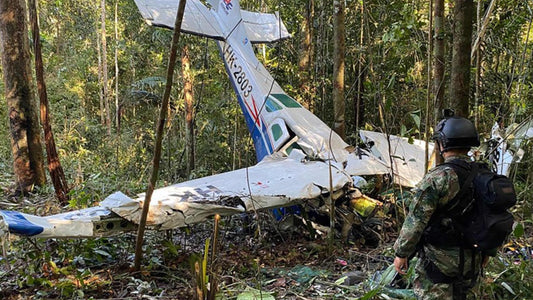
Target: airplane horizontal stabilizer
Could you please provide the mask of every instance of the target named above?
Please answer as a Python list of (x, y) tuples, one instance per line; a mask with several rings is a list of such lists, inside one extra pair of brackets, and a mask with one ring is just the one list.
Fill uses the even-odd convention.
[[(224, 32), (217, 20), (217, 16), (215, 12), (211, 10), (198, 0), (188, 0), (186, 5), (182, 23), (181, 31), (190, 34), (207, 37), (219, 40), (225, 40)], [(258, 13), (242, 10), (241, 12), (243, 23), (249, 38), (249, 41), (253, 43), (269, 43), (284, 39), (291, 37), (285, 26), (276, 14), (262, 13)], [(134, 0), (142, 16), (149, 25), (166, 28), (173, 29), (175, 22), (179, 0)]]
[[(13, 211), (0, 210), (0, 237), (5, 235), (9, 232), (18, 235), (45, 238), (70, 238), (97, 237), (106, 236), (135, 229), (136, 225), (128, 222), (111, 211), (109, 207), (99, 206), (44, 217)], [(125, 199), (126, 196), (119, 192), (114, 194), (121, 194)]]

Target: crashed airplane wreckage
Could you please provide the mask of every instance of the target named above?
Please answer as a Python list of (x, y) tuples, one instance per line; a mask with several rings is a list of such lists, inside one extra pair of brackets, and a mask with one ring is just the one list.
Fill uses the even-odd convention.
[[(147, 225), (150, 229), (163, 230), (182, 227), (201, 222), (215, 215), (229, 215), (257, 210), (288, 206), (331, 195), (335, 199), (349, 192), (352, 188), (354, 176), (391, 174), (397, 184), (412, 187), (423, 177), (425, 162), (425, 142), (420, 141), (410, 144), (407, 139), (368, 131), (360, 131), (361, 138), (369, 145), (368, 150), (358, 149), (348, 145), (322, 121), (286, 94), (256, 57), (251, 44), (278, 41), (289, 37), (287, 30), (277, 15), (240, 10), (239, 0), (209, 0), (209, 7), (198, 0), (187, 0), (181, 31), (188, 33), (213, 38), (218, 42), (219, 50), (254, 142), (258, 164), (250, 167), (171, 185), (154, 191), (148, 215)], [(0, 211), (0, 236), (10, 233), (25, 236), (44, 238), (75, 238), (108, 236), (135, 229), (140, 219), (144, 198), (143, 193), (133, 200), (119, 191), (100, 202), (99, 206), (43, 217), (12, 211)], [(179, 0), (135, 0), (141, 14), (149, 25), (173, 29)], [(429, 154), (434, 149), (430, 143)]]

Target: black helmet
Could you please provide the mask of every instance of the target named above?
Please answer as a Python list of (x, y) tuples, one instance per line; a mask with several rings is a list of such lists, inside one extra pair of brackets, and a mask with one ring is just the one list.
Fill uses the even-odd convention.
[(444, 152), (450, 149), (468, 149), (480, 145), (479, 135), (473, 123), (467, 119), (460, 117), (450, 116), (440, 121), (437, 125), (433, 139), (438, 141), (442, 146)]

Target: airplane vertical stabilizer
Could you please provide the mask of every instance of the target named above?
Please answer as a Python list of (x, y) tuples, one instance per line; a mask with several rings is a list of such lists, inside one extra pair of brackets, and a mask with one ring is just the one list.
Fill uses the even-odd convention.
[(218, 17), (219, 23), (222, 29), (225, 39), (235, 30), (238, 24), (242, 22), (242, 18), (240, 9), (240, 5), (238, 0), (219, 0), (217, 5), (213, 6)]

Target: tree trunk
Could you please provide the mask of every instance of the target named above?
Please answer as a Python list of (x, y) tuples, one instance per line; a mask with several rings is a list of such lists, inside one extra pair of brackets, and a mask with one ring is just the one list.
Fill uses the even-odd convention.
[[(475, 91), (474, 95), (475, 99), (474, 104), (474, 123), (477, 129), (479, 125), (479, 111), (481, 87), (481, 52), (479, 46), (473, 45), (479, 48), (474, 50), (476, 54), (475, 80)], [(477, 35), (479, 39), (481, 32), (481, 13), (482, 1), (478, 1), (477, 6), (477, 12), (476, 16), (477, 24)]]
[(434, 0), (434, 45), (433, 68), (433, 79), (434, 111), (434, 117), (433, 121), (436, 123), (443, 108), (444, 101), (445, 81), (445, 35), (446, 37), (444, 26), (444, 0)]
[(193, 76), (191, 72), (190, 67), (189, 51), (186, 45), (183, 50), (182, 61), (182, 74), (184, 87), (185, 109), (186, 146), (187, 160), (187, 176), (190, 176), (191, 171), (195, 169), (195, 156), (194, 123), (194, 101), (193, 80)]
[(314, 98), (313, 96), (316, 92), (312, 83), (313, 81), (311, 77), (311, 71), (313, 67), (313, 47), (312, 38), (313, 34), (314, 6), (314, 0), (308, 0), (304, 18), (301, 27), (301, 32), (302, 38), (300, 46), (300, 57), (298, 65), (300, 82), (301, 104), (309, 110), (313, 111)]
[(103, 97), (105, 109), (105, 121), (108, 135), (111, 135), (111, 120), (110, 111), (108, 81), (107, 51), (106, 34), (106, 5), (105, 0), (101, 0), (101, 45), (102, 67), (102, 81)]
[(433, 36), (433, 25), (434, 21), (433, 8), (434, 0), (430, 0), (429, 7), (429, 21), (428, 40), (429, 44), (428, 47), (427, 80), (427, 90), (426, 107), (426, 111), (424, 135), (425, 147), (424, 170), (426, 173), (429, 169), (429, 165), (430, 163), (428, 158), (429, 152), (429, 144), (428, 146), (429, 138), (430, 118), (431, 112), (430, 106), (432, 94), (432, 69), (431, 58), (433, 50), (434, 45)]
[[(445, 76), (445, 42), (446, 38), (444, 22), (444, 0), (434, 0), (434, 10), (433, 14), (434, 30), (434, 40), (433, 73), (433, 93), (434, 99), (433, 104), (434, 110), (433, 123), (436, 125), (441, 116), (441, 113), (444, 107)], [(444, 162), (439, 150), (436, 146), (433, 153), (435, 160), (435, 164), (438, 165)]]
[[(365, 16), (364, 0), (361, 0), (360, 5), (361, 10), (360, 14), (361, 16), (360, 25), (359, 48), (358, 68), (357, 89), (357, 96), (355, 106), (355, 129), (359, 130), (360, 126), (365, 122), (365, 107), (363, 98), (364, 88), (364, 84), (365, 76), (366, 72), (363, 71), (363, 64), (365, 59), (363, 50), (364, 48), (364, 14)], [(357, 135), (357, 139), (360, 137)]]
[(119, 42), (118, 29), (118, 0), (115, 1), (114, 24), (115, 46), (114, 56), (115, 72), (115, 125), (118, 133), (120, 128), (119, 97), (119, 76), (118, 53)]
[(43, 185), (46, 181), (44, 166), (39, 124), (36, 105), (32, 87), (32, 74), (30, 64), (28, 29), (26, 22), (26, 5), (24, 0), (2, 0), (0, 4), (0, 40), (2, 52), (2, 61), (6, 100), (8, 107), (14, 173), (16, 177), (17, 191), (26, 192), (31, 190), (34, 184)]
[(54, 137), (50, 123), (48, 101), (46, 87), (44, 79), (44, 69), (42, 59), (41, 46), (36, 1), (34, 0), (29, 0), (30, 21), (32, 29), (32, 34), (34, 46), (35, 63), (37, 86), (40, 102), (40, 110), (41, 122), (44, 132), (48, 166), (50, 175), (58, 201), (63, 205), (68, 204), (69, 196), (68, 197), (69, 188), (58, 156)]
[(344, 89), (345, 52), (345, 28), (344, 21), (345, 17), (344, 12), (344, 2), (341, 0), (334, 0), (334, 53), (333, 84), (334, 122), (335, 120), (334, 127), (335, 132), (341, 136), (344, 140), (346, 136), (345, 131), (346, 124), (345, 123), (345, 112)]
[(163, 96), (161, 108), (157, 125), (156, 138), (154, 149), (154, 155), (152, 163), (152, 171), (150, 179), (145, 195), (142, 212), (137, 234), (134, 264), (134, 269), (139, 271), (141, 266), (142, 252), (143, 254), (142, 248), (147, 218), (152, 195), (158, 179), (159, 167), (160, 163), (163, 133), (167, 112), (169, 104), (170, 92), (171, 92), (177, 53), (178, 44), (183, 16), (185, 10), (186, 0), (183, 0), (179, 2), (172, 41), (167, 71), (165, 91)]
[(326, 80), (328, 75), (328, 69), (331, 64), (328, 58), (331, 57), (329, 50), (329, 41), (328, 28), (330, 25), (330, 21), (327, 8), (330, 8), (325, 1), (316, 2), (319, 12), (318, 31), (316, 38), (316, 48), (318, 49), (317, 54), (314, 78), (319, 78), (318, 94), (320, 95), (316, 101), (315, 112), (319, 111), (319, 116), (326, 117), (326, 104), (328, 92)]
[(470, 69), (470, 58), (472, 38), (472, 26), (474, 6), (472, 0), (455, 0), (454, 15), (453, 52), (452, 56), (451, 79), (450, 106), (456, 111), (456, 115), (464, 117), (469, 117)]
[[(97, 46), (98, 68), (98, 78), (99, 86), (103, 82), (102, 61), (100, 35), (97, 29), (97, 40), (96, 42)], [(99, 91), (99, 100), (100, 114), (99, 112), (100, 119), (100, 123), (101, 125), (105, 125), (105, 115), (104, 96), (104, 92), (102, 87), (100, 86)]]

